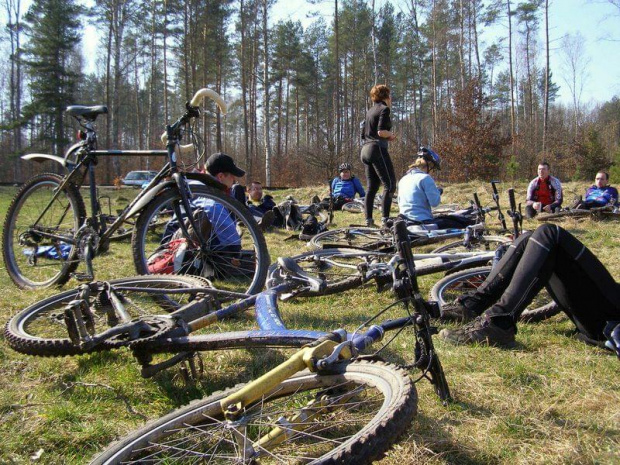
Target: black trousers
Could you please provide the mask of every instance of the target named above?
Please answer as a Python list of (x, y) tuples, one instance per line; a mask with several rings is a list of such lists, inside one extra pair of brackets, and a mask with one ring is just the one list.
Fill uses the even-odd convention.
[(464, 305), (480, 314), (488, 308), (485, 313), (503, 327), (507, 323), (514, 325), (523, 311), (541, 289), (545, 287), (554, 299), (574, 323), (579, 331), (592, 339), (605, 340), (602, 331), (607, 321), (620, 321), (620, 284), (616, 282), (600, 261), (577, 239), (567, 231), (557, 225), (545, 224), (536, 229), (533, 233), (522, 235), (509, 249), (482, 285), (473, 293), (459, 298)]
[(387, 218), (389, 217), (392, 200), (392, 196), (396, 189), (397, 181), (392, 162), (386, 147), (382, 147), (379, 143), (372, 142), (364, 145), (361, 150), (361, 159), (365, 166), (365, 171), (367, 179), (367, 189), (365, 199), (365, 212), (367, 220), (372, 219), (372, 215), (375, 196), (381, 185), (383, 185), (382, 218)]

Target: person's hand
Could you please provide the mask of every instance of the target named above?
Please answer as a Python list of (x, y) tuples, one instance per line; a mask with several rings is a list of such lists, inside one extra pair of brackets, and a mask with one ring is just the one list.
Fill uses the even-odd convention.
[(444, 189), (441, 187), (437, 187), (438, 192), (439, 190), (440, 195), (443, 195)]
[(542, 210), (548, 213), (551, 213), (552, 212), (551, 205), (544, 206)]

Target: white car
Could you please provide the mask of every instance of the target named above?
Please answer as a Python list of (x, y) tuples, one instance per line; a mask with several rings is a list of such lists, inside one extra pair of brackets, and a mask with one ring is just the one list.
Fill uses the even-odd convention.
[(123, 185), (133, 186), (140, 187), (149, 182), (154, 178), (158, 171), (130, 171), (125, 177), (122, 181)]

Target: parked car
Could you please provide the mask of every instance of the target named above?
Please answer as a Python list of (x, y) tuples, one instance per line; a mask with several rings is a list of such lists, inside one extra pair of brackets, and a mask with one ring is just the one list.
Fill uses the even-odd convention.
[(158, 171), (130, 171), (125, 177), (122, 181), (123, 185), (127, 185), (131, 186), (140, 187), (149, 182), (154, 178)]

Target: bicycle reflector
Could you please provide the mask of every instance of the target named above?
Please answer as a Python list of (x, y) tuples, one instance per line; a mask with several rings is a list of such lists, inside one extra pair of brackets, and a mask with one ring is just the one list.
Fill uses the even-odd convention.
[(607, 338), (607, 340), (604, 345), (608, 348), (614, 351), (620, 359), (620, 321), (608, 321), (603, 331), (603, 335)]
[(78, 131), (76, 135), (76, 139), (79, 141), (80, 140), (86, 140), (86, 138), (87, 136), (85, 131), (79, 130)]

